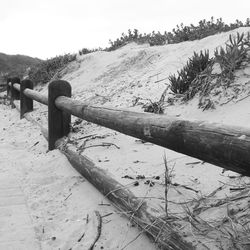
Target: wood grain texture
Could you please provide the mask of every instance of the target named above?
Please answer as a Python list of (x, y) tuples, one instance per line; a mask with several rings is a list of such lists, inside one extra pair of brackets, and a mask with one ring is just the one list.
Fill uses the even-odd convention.
[(16, 85), (16, 88), (19, 84), (20, 86), (20, 78), (16, 77), (13, 78), (11, 78), (11, 84), (10, 88), (11, 98), (10, 97), (11, 106), (12, 108), (16, 108), (14, 106), (14, 100), (19, 100), (20, 98), (20, 90), (17, 89), (13, 86)]
[(192, 121), (170, 118), (165, 115), (159, 115), (155, 114), (134, 112), (109, 108), (105, 108), (85, 105), (84, 103), (64, 97), (60, 97), (56, 99), (56, 106), (61, 109), (83, 119), (120, 132), (164, 147), (190, 156), (226, 169), (231, 170), (250, 177), (250, 129), (241, 127), (224, 125), (200, 121)]
[(45, 105), (48, 105), (48, 97), (44, 95), (43, 95), (37, 91), (35, 91), (31, 89), (25, 89), (24, 91), (24, 95), (29, 98), (34, 100)]
[(70, 131), (71, 114), (62, 110), (58, 109), (55, 104), (55, 101), (58, 96), (64, 96), (71, 97), (71, 87), (69, 83), (65, 81), (59, 80), (58, 81), (54, 81), (49, 84), (48, 89), (48, 117), (49, 139), (49, 150), (53, 150), (55, 147), (55, 142), (62, 137), (67, 135)]
[(24, 94), (25, 89), (33, 89), (33, 82), (29, 80), (23, 80), (22, 82), (21, 80), (20, 97), (20, 109), (21, 107), (20, 114), (20, 118), (22, 119), (25, 113), (33, 111), (33, 99), (28, 97)]

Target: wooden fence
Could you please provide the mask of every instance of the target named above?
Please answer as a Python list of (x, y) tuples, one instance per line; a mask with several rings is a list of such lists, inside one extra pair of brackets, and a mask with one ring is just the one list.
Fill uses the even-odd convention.
[(248, 176), (250, 176), (250, 129), (242, 127), (223, 125), (201, 121), (193, 121), (171, 118), (165, 115), (160, 115), (148, 113), (142, 113), (87, 105), (83, 102), (71, 99), (71, 87), (69, 83), (65, 81), (55, 81), (50, 83), (48, 89), (48, 97), (42, 95), (38, 92), (33, 90), (33, 83), (29, 80), (25, 80), (21, 82), (19, 78), (13, 78), (8, 85), (7, 93), (11, 93), (11, 103), (16, 99), (20, 99), (21, 113), (21, 119), (25, 113), (33, 110), (33, 99), (48, 106), (48, 118), (49, 150), (54, 149), (56, 141), (69, 133), (71, 114), (85, 120), (120, 132), (164, 147), (187, 155), (232, 171)]
[(20, 118), (27, 117), (28, 113), (33, 110), (33, 100), (48, 106), (48, 129), (46, 129), (46, 134), (48, 138), (49, 150), (59, 148), (67, 157), (70, 162), (78, 171), (113, 203), (115, 207), (122, 211), (130, 220), (136, 224), (160, 245), (161, 249), (187, 250), (196, 248), (190, 243), (186, 242), (180, 234), (176, 232), (175, 227), (172, 223), (158, 216), (152, 215), (145, 201), (139, 199), (132, 194), (129, 190), (114, 179), (103, 170), (99, 168), (87, 158), (78, 154), (66, 146), (62, 138), (68, 134), (70, 130), (71, 115), (81, 118), (85, 120), (120, 132), (164, 147), (199, 159), (226, 169), (231, 170), (250, 177), (250, 129), (241, 127), (221, 125), (199, 121), (192, 121), (170, 118), (165, 115), (159, 115), (155, 114), (134, 112), (110, 108), (99, 107), (87, 105), (83, 102), (71, 99), (71, 87), (69, 83), (65, 81), (55, 81), (50, 83), (48, 89), (48, 96), (41, 95), (39, 92), (33, 90), (33, 83), (29, 80), (25, 80), (21, 81), (17, 78), (8, 79), (7, 86), (7, 94), (10, 98), (12, 107), (15, 107), (14, 100), (20, 99)]

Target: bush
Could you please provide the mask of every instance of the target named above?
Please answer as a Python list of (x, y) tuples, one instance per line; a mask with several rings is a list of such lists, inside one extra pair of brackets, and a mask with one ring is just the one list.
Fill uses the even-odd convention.
[(221, 46), (220, 50), (216, 49), (214, 53), (215, 57), (215, 62), (219, 63), (222, 72), (221, 72), (224, 77), (228, 77), (229, 79), (233, 79), (235, 70), (240, 68), (243, 62), (249, 61), (248, 57), (248, 53), (250, 50), (250, 33), (248, 33), (246, 38), (244, 38), (244, 33), (241, 34), (241, 36), (238, 32), (237, 35), (234, 39), (230, 34), (229, 41), (229, 45), (227, 42), (225, 50)]
[(146, 105), (143, 105), (144, 112), (148, 112), (158, 114), (163, 114), (164, 112), (163, 106), (163, 102), (159, 101), (160, 102), (155, 102), (149, 101), (151, 102), (144, 104)]
[[(199, 108), (202, 108), (203, 110), (208, 109), (215, 108), (215, 104), (211, 97), (214, 97), (222, 92), (222, 89), (226, 94), (228, 88), (232, 82), (235, 76), (234, 72), (248, 64), (250, 60), (250, 34), (249, 32), (245, 38), (244, 33), (242, 34), (237, 33), (237, 37), (229, 36), (229, 43), (226, 43), (226, 48), (215, 49), (214, 56), (211, 61), (203, 71), (197, 75), (190, 85), (188, 90), (185, 94), (183, 100), (187, 101), (191, 99), (199, 92)], [(216, 69), (219, 65), (220, 70)], [(237, 91), (234, 95), (237, 96)]]
[(192, 82), (196, 77), (198, 74), (205, 70), (210, 63), (211, 61), (209, 58), (209, 51), (205, 51), (204, 54), (201, 50), (200, 54), (194, 52), (194, 55), (190, 58), (189, 59), (186, 65), (179, 71), (177, 71), (177, 76), (174, 74), (169, 76), (170, 86), (170, 88), (173, 93), (180, 94), (184, 94), (189, 88)]
[(135, 28), (134, 31), (128, 30), (128, 34), (122, 33), (122, 36), (114, 41), (110, 41), (110, 46), (104, 50), (108, 51), (112, 51), (121, 47), (131, 42), (135, 42), (140, 44), (143, 43), (148, 43), (152, 46), (161, 45), (172, 43), (177, 43), (185, 41), (190, 41), (204, 38), (208, 36), (242, 27), (246, 27), (250, 26), (250, 18), (247, 18), (246, 22), (244, 23), (238, 20), (233, 23), (229, 24), (225, 24), (221, 17), (215, 20), (213, 17), (208, 21), (204, 19), (199, 21), (198, 25), (196, 26), (192, 24), (186, 26), (182, 23), (172, 30), (172, 32), (165, 31), (162, 35), (160, 32), (154, 32), (147, 34), (146, 33), (142, 34)]
[(53, 58), (42, 61), (38, 66), (30, 68), (30, 70), (28, 74), (29, 78), (29, 79), (33, 81), (35, 85), (40, 84), (44, 84), (50, 81), (54, 76), (57, 73), (61, 70), (72, 61), (76, 60), (76, 54), (64, 54), (66, 55), (57, 56)]
[(99, 51), (103, 50), (100, 48), (96, 49), (92, 49), (84, 48), (80, 50), (79, 51), (79, 55), (83, 55), (91, 53), (98, 51)]
[(150, 46), (157, 46), (166, 44), (167, 40), (167, 35), (163, 35), (159, 32), (157, 33), (151, 33), (153, 34), (149, 37), (148, 42)]

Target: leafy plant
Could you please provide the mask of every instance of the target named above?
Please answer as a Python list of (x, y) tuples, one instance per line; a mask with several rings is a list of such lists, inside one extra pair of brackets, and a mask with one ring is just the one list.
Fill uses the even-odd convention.
[[(211, 59), (211, 61), (205, 69), (197, 75), (190, 85), (188, 91), (186, 91), (183, 100), (186, 101), (192, 99), (199, 92), (199, 101), (198, 106), (204, 110), (208, 109), (215, 108), (215, 98), (210, 98), (213, 96), (219, 95), (222, 91), (226, 93), (229, 85), (232, 84), (235, 74), (235, 70), (239, 69), (243, 67), (250, 62), (250, 32), (245, 36), (243, 32), (241, 35), (238, 32), (236, 37), (229, 35), (229, 43), (227, 43), (225, 48), (216, 49), (214, 53), (215, 57)], [(237, 91), (231, 99), (237, 97)], [(220, 67), (219, 71), (217, 67)]]
[(189, 88), (192, 82), (196, 77), (197, 75), (206, 69), (206, 68), (209, 64), (211, 60), (209, 58), (209, 52), (208, 50), (203, 53), (201, 50), (199, 54), (195, 52), (194, 51), (194, 55), (190, 58), (189, 59), (186, 65), (179, 71), (177, 71), (177, 76), (174, 74), (169, 76), (170, 86), (170, 88), (173, 93), (180, 94), (184, 94)]
[(150, 102), (143, 105), (144, 112), (148, 112), (158, 114), (163, 114), (164, 112), (163, 106), (163, 102), (159, 101), (153, 102), (150, 100)]
[(208, 21), (204, 19), (199, 21), (198, 25), (191, 24), (187, 26), (182, 23), (172, 30), (172, 32), (166, 31), (163, 33), (154, 31), (151, 33), (145, 34), (147, 33), (141, 34), (136, 28), (134, 31), (128, 30), (128, 34), (122, 33), (122, 36), (114, 41), (110, 40), (110, 47), (106, 48), (105, 51), (110, 51), (115, 50), (131, 42), (135, 42), (140, 44), (144, 43), (148, 43), (152, 46), (160, 45), (177, 43), (185, 41), (190, 41), (204, 38), (208, 36), (223, 32), (229, 31), (241, 27), (250, 27), (250, 18), (248, 18), (244, 24), (242, 21), (236, 20), (234, 23), (226, 24), (223, 22), (222, 18), (214, 19), (214, 17), (210, 17), (212, 18)]
[(248, 53), (250, 50), (250, 33), (248, 33), (246, 38), (244, 38), (244, 33), (241, 34), (237, 33), (237, 36), (233, 38), (231, 34), (229, 37), (229, 44), (227, 43), (225, 49), (221, 47), (220, 46), (220, 50), (216, 49), (214, 53), (215, 57), (215, 62), (218, 62), (222, 71), (223, 76), (233, 79), (235, 70), (240, 68), (243, 62), (249, 61), (248, 57)]
[(48, 59), (44, 61), (43, 61), (35, 67), (31, 67), (28, 74), (30, 79), (37, 85), (38, 84), (44, 84), (50, 81), (56, 73), (57, 73), (61, 70), (72, 61), (76, 60), (76, 54), (64, 54), (66, 55), (57, 56), (53, 58)]
[(79, 50), (79, 55), (83, 55), (91, 53), (98, 51), (99, 51), (103, 50), (101, 48), (95, 49), (81, 48), (83, 49)]

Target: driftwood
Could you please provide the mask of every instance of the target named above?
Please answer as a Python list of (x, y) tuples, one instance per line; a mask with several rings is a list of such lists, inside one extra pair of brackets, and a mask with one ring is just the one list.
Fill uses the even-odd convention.
[(57, 140), (56, 146), (68, 159), (72, 166), (114, 204), (116, 208), (123, 212), (132, 222), (136, 224), (152, 239), (160, 245), (161, 249), (177, 249), (175, 250), (195, 249), (190, 243), (185, 242), (175, 230), (173, 225), (166, 221), (164, 219), (154, 215), (150, 211), (150, 207), (147, 206), (146, 202), (135, 197), (133, 193), (114, 179), (104, 170), (99, 168), (88, 158), (77, 153), (73, 146), (67, 146), (66, 139)]
[(134, 112), (109, 108), (99, 107), (87, 105), (82, 102), (73, 100), (69, 98), (60, 96), (56, 100), (56, 106), (63, 111), (68, 112), (80, 118), (120, 132), (164, 147), (199, 159), (226, 169), (234, 171), (250, 177), (250, 169), (249, 165), (250, 159), (250, 129), (242, 127), (224, 125), (200, 121), (193, 121), (183, 120), (175, 118), (171, 118), (165, 115), (160, 115), (145, 113)]

